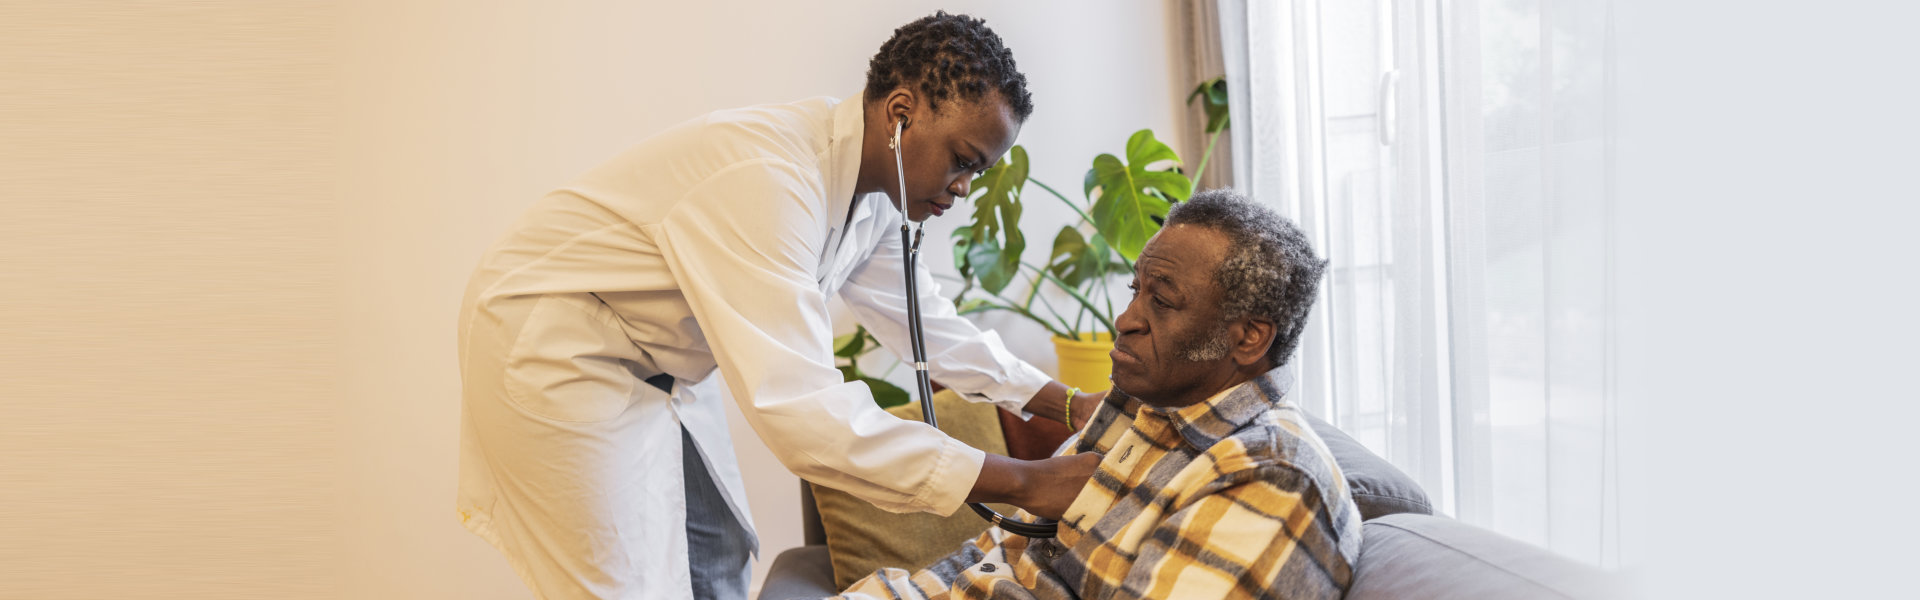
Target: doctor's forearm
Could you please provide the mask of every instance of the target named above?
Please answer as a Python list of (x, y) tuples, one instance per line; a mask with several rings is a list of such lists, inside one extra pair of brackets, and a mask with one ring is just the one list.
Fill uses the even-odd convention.
[(1032, 461), (1020, 460), (988, 453), (985, 457), (981, 472), (967, 498), (966, 502), (1008, 503), (1052, 520), (1061, 517), (1098, 466), (1101, 455), (1094, 453), (1077, 454)]
[(1024, 482), (1027, 470), (1026, 461), (988, 453), (985, 457), (980, 474), (965, 501), (971, 503), (1008, 503), (1018, 505), (1023, 501), (1022, 492), (1025, 488)]
[[(1071, 403), (1067, 403), (1069, 387), (1058, 381), (1049, 381), (1028, 402), (1024, 410), (1035, 415), (1068, 425), (1070, 429), (1077, 431), (1083, 426), (1096, 407), (1104, 399), (1104, 393), (1081, 393), (1074, 396)], [(1071, 414), (1072, 422), (1068, 423), (1069, 409)]]
[(1037, 391), (1023, 408), (1034, 415), (1059, 422), (1065, 423), (1065, 401), (1069, 387), (1057, 381), (1050, 381)]

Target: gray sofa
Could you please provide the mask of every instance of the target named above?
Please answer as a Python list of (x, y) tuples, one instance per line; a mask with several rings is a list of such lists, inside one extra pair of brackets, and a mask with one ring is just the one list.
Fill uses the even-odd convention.
[[(1326, 442), (1349, 481), (1356, 503), (1364, 519), (1362, 548), (1356, 580), (1346, 597), (1350, 600), (1370, 600), (1411, 598), (1456, 599), (1614, 598), (1620, 594), (1619, 577), (1519, 541), (1445, 517), (1433, 515), (1426, 494), (1410, 478), (1341, 431), (1315, 418), (1312, 425)], [(822, 598), (836, 593), (825, 534), (810, 494), (803, 483), (804, 546), (785, 550), (774, 559), (758, 599)]]

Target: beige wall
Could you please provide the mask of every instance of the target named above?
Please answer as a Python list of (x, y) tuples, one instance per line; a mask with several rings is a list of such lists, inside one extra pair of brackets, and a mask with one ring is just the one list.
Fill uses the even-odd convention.
[(323, 60), (329, 11), (316, 3), (283, 2), (265, 10), (210, 4), (100, 7), (98, 3), (63, 3), (51, 11), (18, 2), (0, 7), (0, 598), (321, 597), (327, 590), (334, 539), (333, 445), (337, 271), (332, 215), (328, 70)]

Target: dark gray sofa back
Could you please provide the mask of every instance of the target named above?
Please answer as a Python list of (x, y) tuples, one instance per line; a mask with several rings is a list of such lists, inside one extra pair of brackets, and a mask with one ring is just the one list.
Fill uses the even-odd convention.
[(1364, 520), (1370, 520), (1391, 514), (1412, 513), (1429, 515), (1433, 512), (1427, 496), (1419, 485), (1402, 471), (1368, 449), (1339, 429), (1311, 414), (1306, 414), (1306, 420), (1327, 446), (1348, 482), (1351, 494)]

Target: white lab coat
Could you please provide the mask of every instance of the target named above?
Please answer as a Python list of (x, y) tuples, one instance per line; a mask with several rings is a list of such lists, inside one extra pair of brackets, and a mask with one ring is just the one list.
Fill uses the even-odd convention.
[[(721, 403), (729, 390), (753, 429), (791, 471), (808, 480), (847, 491), (887, 510), (952, 513), (976, 481), (985, 455), (920, 423), (896, 419), (877, 408), (866, 385), (845, 382), (833, 365), (827, 298), (837, 292), (881, 343), (898, 354), (909, 351), (898, 214), (884, 194), (853, 198), (864, 126), (860, 95), (843, 102), (827, 98), (712, 113), (656, 135), (539, 201), (481, 261), (464, 298), (460, 329), (464, 393), (459, 512), (464, 525), (499, 548), (535, 589), (573, 589), (605, 598), (683, 589), (687, 572), (679, 430), (684, 425), (744, 528), (753, 530)], [(933, 378), (969, 397), (1018, 411), (1050, 378), (1007, 352), (997, 336), (960, 319), (923, 268), (918, 285)], [(676, 380), (669, 394), (639, 381), (662, 372)]]

